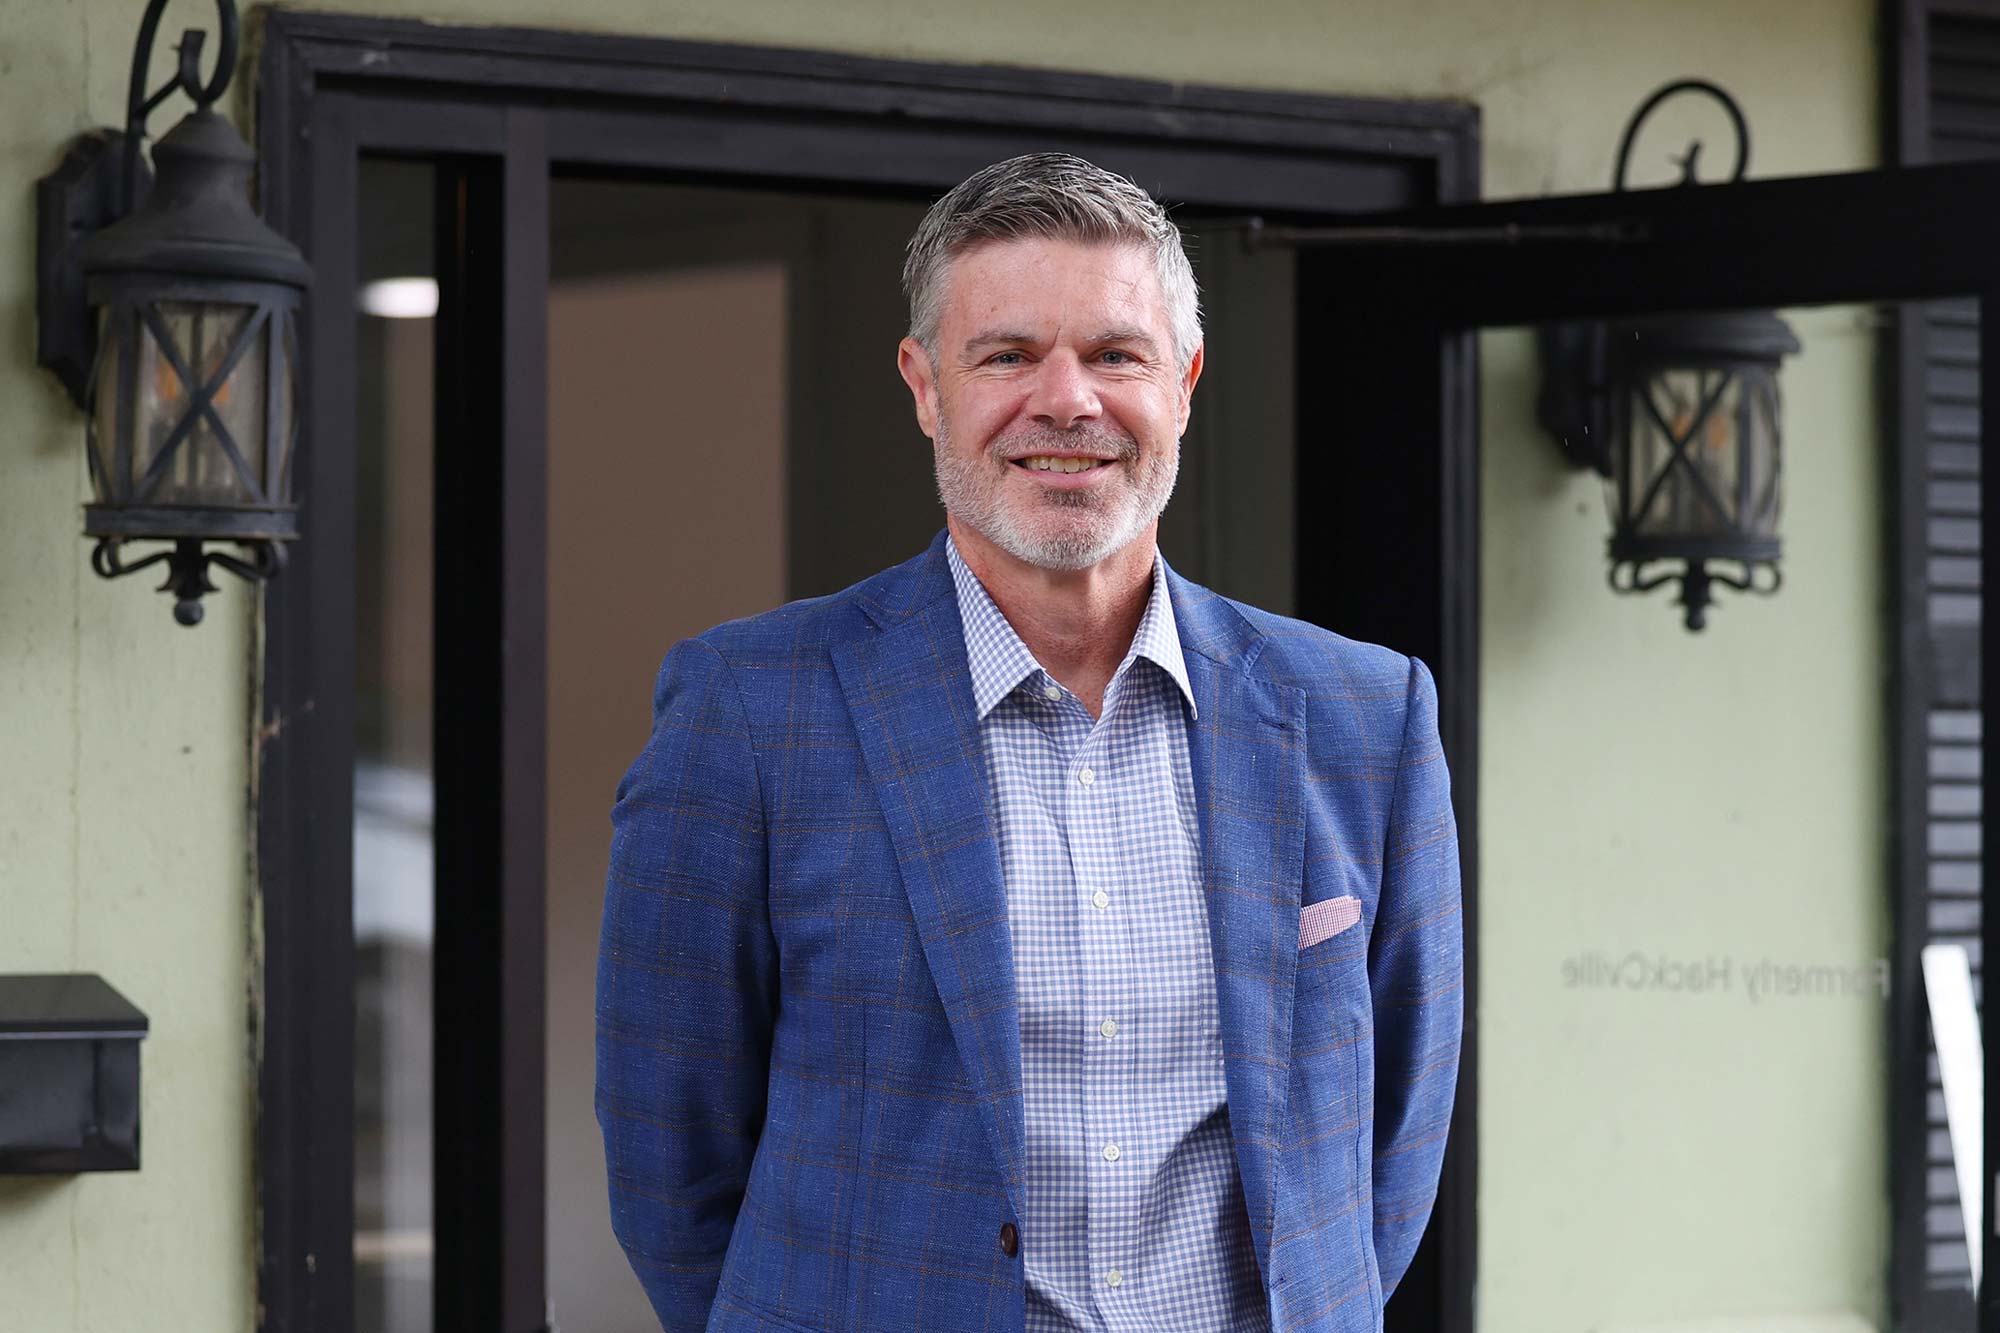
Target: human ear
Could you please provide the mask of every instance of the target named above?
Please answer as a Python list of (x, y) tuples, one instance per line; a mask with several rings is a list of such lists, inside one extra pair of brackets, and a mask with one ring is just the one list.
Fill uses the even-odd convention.
[(1177, 434), (1184, 434), (1190, 417), (1192, 393), (1203, 369), (1205, 357), (1205, 344), (1196, 347), (1178, 387)]
[(937, 416), (936, 383), (930, 354), (914, 338), (905, 337), (899, 345), (897, 361), (899, 373), (912, 393), (917, 421), (924, 434), (935, 441)]

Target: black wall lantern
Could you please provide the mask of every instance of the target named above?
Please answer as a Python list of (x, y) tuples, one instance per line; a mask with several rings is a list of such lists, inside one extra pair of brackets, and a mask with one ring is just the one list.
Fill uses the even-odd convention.
[[(164, 563), (179, 623), (198, 624), (211, 564), (256, 581), (276, 573), (298, 528), (291, 484), (299, 411), (298, 319), (311, 271), (296, 248), (261, 221), (248, 198), (254, 152), (213, 106), (229, 83), (237, 59), (238, 21), (233, 0), (217, 0), (220, 35), (214, 74), (205, 86), (198, 75), (204, 33), (183, 33), (176, 76), (150, 95), (144, 89), (155, 33), (167, 0), (149, 0), (133, 58), (126, 131), (86, 134), (39, 187), (39, 357), (87, 414), (89, 467), (96, 500), (85, 511), (85, 536), (97, 539), (91, 565), (107, 579)], [(139, 152), (146, 116), (177, 88), (197, 107), (154, 146), (157, 181), (148, 178)], [(121, 552), (127, 540), (167, 540), (173, 547), (127, 564)], [(241, 556), (205, 548), (214, 541), (235, 544)]]
[[(1541, 329), (1545, 379), (1538, 414), (1576, 466), (1591, 466), (1604, 476), (1614, 526), (1609, 545), (1611, 587), (1618, 592), (1644, 592), (1678, 580), (1686, 628), (1701, 631), (1716, 584), (1767, 595), (1779, 587), (1782, 434), (1778, 374), (1783, 357), (1801, 350), (1796, 336), (1774, 312), (1689, 313), (1619, 322), (1555, 324)], [(1623, 191), (1630, 152), (1643, 120), (1666, 99), (1682, 92), (1702, 92), (1722, 103), (1736, 130), (1738, 146), (1732, 180), (1742, 180), (1750, 153), (1747, 125), (1735, 101), (1713, 83), (1690, 79), (1663, 86), (1642, 104), (1626, 127), (1618, 154), (1614, 191)], [(1682, 189), (1694, 186), (1700, 144), (1695, 143), (1682, 160)]]

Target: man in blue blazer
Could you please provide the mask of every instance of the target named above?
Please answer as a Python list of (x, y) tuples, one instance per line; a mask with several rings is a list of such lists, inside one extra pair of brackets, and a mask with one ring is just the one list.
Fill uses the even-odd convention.
[(667, 1330), (1375, 1331), (1432, 1210), (1454, 1091), (1463, 1008), (1457, 849), (1431, 676), (1418, 660), (1230, 601), (1175, 575), (1154, 544), (1203, 357), (1195, 284), (1173, 223), (1141, 189), (1074, 157), (1039, 153), (984, 169), (937, 202), (912, 240), (905, 275), (912, 321), (898, 361), (932, 451), (948, 526), (923, 554), (843, 592), (719, 627), (673, 648), (660, 671), (650, 741), (619, 787), (598, 974), (598, 1105), (615, 1229)]

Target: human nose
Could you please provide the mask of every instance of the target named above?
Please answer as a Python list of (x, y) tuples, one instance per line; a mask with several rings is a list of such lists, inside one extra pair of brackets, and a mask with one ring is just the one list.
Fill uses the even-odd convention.
[(1028, 408), (1036, 418), (1048, 421), (1059, 429), (1069, 429), (1083, 421), (1096, 418), (1100, 413), (1100, 404), (1093, 384), (1078, 358), (1070, 354), (1064, 353), (1049, 357), (1042, 363)]

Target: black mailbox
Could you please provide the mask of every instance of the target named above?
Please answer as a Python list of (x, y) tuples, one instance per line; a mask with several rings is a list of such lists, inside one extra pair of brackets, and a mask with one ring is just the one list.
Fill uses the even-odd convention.
[(0, 975), (0, 1174), (55, 1173), (139, 1169), (139, 1043), (149, 1030), (147, 1017), (96, 974)]

